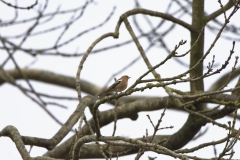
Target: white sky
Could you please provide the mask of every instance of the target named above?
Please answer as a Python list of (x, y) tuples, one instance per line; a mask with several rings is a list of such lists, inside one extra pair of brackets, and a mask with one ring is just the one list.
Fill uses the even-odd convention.
[[(40, 107), (26, 97), (16, 88), (8, 84), (0, 85), (1, 108), (0, 115), (0, 130), (8, 125), (12, 125), (16, 127), (22, 135), (45, 138), (51, 138), (60, 127), (56, 122), (49, 117)], [(93, 41), (104, 33), (113, 32), (120, 15), (134, 7), (134, 1), (101, 0), (89, 5), (84, 13), (83, 17), (69, 30), (60, 43), (74, 35), (90, 27), (95, 26), (103, 22), (115, 6), (117, 7), (113, 17), (101, 28), (84, 35), (70, 44), (62, 48), (61, 51), (73, 53), (77, 50), (81, 52), (86, 51), (89, 46)], [(84, 66), (81, 77), (101, 87), (105, 85), (106, 81), (115, 73), (134, 59), (140, 55), (135, 45), (132, 43), (128, 45), (117, 49), (109, 50), (89, 56)], [(52, 56), (38, 56), (35, 58), (21, 52), (17, 52), (14, 56), (20, 66), (25, 67), (33, 61), (38, 60), (30, 67), (33, 68), (47, 70), (57, 73), (75, 77), (76, 73), (81, 57), (67, 58)], [(153, 130), (146, 116), (148, 113), (151, 117), (152, 121), (156, 123), (162, 111), (157, 111), (153, 112), (140, 112), (138, 121), (132, 121), (128, 119), (117, 121), (117, 131), (116, 135), (125, 136), (133, 138), (138, 137), (143, 137), (147, 128), (150, 136)], [(170, 130), (162, 130), (157, 134), (171, 134), (177, 131), (183, 125), (187, 118), (187, 114), (167, 110), (161, 125), (162, 127), (172, 125), (175, 127)], [(62, 30), (56, 32), (30, 38), (23, 46), (26, 48), (34, 48), (51, 47)], [(229, 54), (229, 51), (232, 47), (232, 42), (220, 39), (213, 50), (211, 55), (206, 59), (205, 64), (212, 61), (212, 54), (216, 55), (215, 61), (219, 66), (224, 63)], [(209, 142), (223, 138), (227, 135), (228, 131), (209, 124), (202, 128), (210, 127), (206, 135), (188, 144), (183, 148), (189, 148), (197, 145), (203, 142)], [(173, 33), (169, 34), (165, 39), (169, 48), (173, 49), (176, 44), (181, 40), (187, 40), (187, 44), (180, 48), (179, 53), (183, 53), (189, 49), (189, 32), (181, 27), (176, 27)], [(77, 97), (77, 91), (37, 82), (31, 82), (37, 91), (55, 95)], [(8, 160), (21, 158), (13, 142), (8, 137), (0, 137), (0, 159)], [(77, 105), (78, 101), (60, 101), (69, 108), (63, 109), (53, 106), (48, 107), (51, 112), (64, 123), (75, 109)], [(130, 86), (141, 75), (148, 70), (142, 59), (121, 74), (130, 76)], [(164, 77), (170, 77), (188, 69), (184, 67), (172, 60), (162, 67), (156, 70)], [(74, 8), (81, 5), (81, 1), (67, 0), (60, 0), (56, 1), (50, 1), (47, 12), (55, 11), (57, 7), (61, 5), (61, 10), (66, 9)], [(96, 46), (96, 49), (122, 42), (131, 38), (123, 24), (120, 30), (120, 35), (119, 39), (114, 39), (110, 38), (103, 41)], [(0, 28), (0, 32), (1, 36), (13, 36), (24, 32), (29, 28), (29, 24), (25, 24), (13, 27), (4, 27)], [(169, 1), (144, 1), (140, 3), (143, 8), (164, 12)], [(166, 52), (162, 49), (156, 47), (151, 49), (147, 55), (153, 65), (157, 64), (167, 56)], [(0, 2), (0, 14), (0, 18), (2, 21), (11, 19), (14, 15), (14, 10), (9, 8), (4, 4)], [(71, 15), (58, 18), (46, 25), (42, 25), (36, 28), (33, 33), (49, 27), (64, 23), (66, 23)], [(132, 94), (135, 95), (160, 96), (166, 95), (164, 91), (158, 88)], [(210, 158), (214, 156), (212, 146), (193, 153), (197, 156)], [(217, 0), (213, 1), (206, 1), (206, 12), (211, 13), (220, 7)], [(206, 30), (205, 50), (207, 50), (214, 38), (216, 33)], [(35, 11), (30, 10), (26, 11), (21, 10), (19, 13), (19, 19), (23, 19), (35, 15)], [(31, 152), (31, 156), (40, 156), (47, 151), (46, 149), (34, 147)], [(102, 135), (109, 135), (112, 133), (113, 123), (102, 128)], [(141, 159), (146, 159), (148, 156), (169, 159), (171, 158), (150, 152), (146, 152)], [(205, 79), (205, 90), (210, 87), (219, 75)], [(172, 87), (189, 92), (189, 84), (179, 84)], [(239, 22), (237, 19), (240, 15), (239, 11), (230, 21), (230, 25)], [(150, 29), (150, 28), (141, 16), (137, 16), (137, 19), (142, 20), (141, 26)], [(233, 158), (239, 158), (240, 154), (236, 149), (240, 147), (239, 141), (234, 148), (236, 152)], [(240, 46), (239, 42), (236, 42), (235, 51), (235, 55), (239, 56)], [(19, 1), (20, 6), (25, 6), (36, 1)], [(1, 64), (9, 54), (1, 52), (0, 57)], [(10, 69), (14, 67), (13, 62), (8, 62), (4, 69)], [(140, 41), (144, 49), (147, 47), (146, 40), (142, 39)], [(105, 110), (112, 107), (105, 104), (98, 109)], [(228, 117), (217, 121), (227, 125)], [(186, 22), (191, 23), (191, 20), (189, 16), (182, 17)], [(218, 154), (222, 151), (224, 145), (217, 146)], [(154, 25), (158, 24), (159, 18), (152, 18)], [(136, 155), (120, 158), (121, 159), (133, 159)], [(188, 56), (180, 59), (188, 64)], [(227, 86), (229, 88), (234, 87), (236, 80)], [(25, 82), (19, 81), (18, 83), (24, 86), (27, 86)], [(234, 58), (228, 68), (229, 71), (233, 65)], [(165, 31), (169, 25), (165, 25), (161, 31)], [(87, 108), (86, 113), (88, 118), (90, 118), (90, 114)], [(37, 8), (45, 1), (39, 1)], [(65, 139), (69, 138), (74, 133), (70, 133)], [(237, 120), (236, 129), (240, 126)], [(177, 4), (174, 3), (172, 13)], [(152, 78), (151, 73), (146, 78)], [(226, 0), (221, 2), (226, 4)], [(223, 20), (223, 15), (219, 19)], [(20, 41), (14, 40), (15, 43)]]

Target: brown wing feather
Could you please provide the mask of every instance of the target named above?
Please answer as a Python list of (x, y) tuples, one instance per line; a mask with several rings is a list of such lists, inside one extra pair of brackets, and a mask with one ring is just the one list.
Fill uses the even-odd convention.
[(117, 81), (110, 86), (107, 90), (99, 94), (98, 97), (103, 97), (105, 93), (112, 92), (112, 89), (116, 87), (115, 86), (119, 84), (121, 81), (117, 80), (119, 81)]

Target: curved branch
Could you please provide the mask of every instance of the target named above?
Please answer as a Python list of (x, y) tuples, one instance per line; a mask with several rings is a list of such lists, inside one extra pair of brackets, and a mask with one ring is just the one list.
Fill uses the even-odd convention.
[(205, 24), (206, 24), (210, 21), (216, 18), (223, 13), (223, 12), (228, 10), (232, 7), (233, 7), (234, 4), (232, 0), (229, 0), (227, 4), (224, 6), (223, 5), (223, 9), (221, 8), (211, 14), (207, 16), (205, 16)]
[[(58, 85), (62, 87), (73, 88), (71, 89), (76, 89), (75, 82), (75, 78), (66, 76), (64, 75), (58, 74), (51, 72), (43, 70), (33, 69), (21, 69), (21, 71), (25, 74), (28, 79), (35, 80), (41, 82), (45, 82), (51, 84)], [(89, 94), (94, 95), (101, 92), (101, 88), (91, 83), (81, 79), (80, 84), (81, 82), (81, 90)], [(15, 69), (13, 70), (5, 70), (15, 79), (23, 79), (23, 78), (19, 72)], [(1, 71), (0, 74), (0, 85), (6, 82), (4, 80), (4, 75)]]
[(35, 1), (35, 3), (30, 5), (26, 7), (21, 7), (16, 5), (12, 5), (11, 3), (6, 2), (3, 0), (0, 1), (10, 7), (17, 9), (24, 9), (22, 10), (26, 9), (27, 10), (32, 9), (38, 4), (38, 0)]
[(116, 27), (115, 32), (118, 33), (120, 26), (124, 19), (125, 18), (126, 18), (132, 15), (139, 14), (143, 14), (152, 16), (157, 17), (159, 17), (170, 21), (174, 23), (178, 24), (183, 27), (187, 29), (192, 32), (197, 32), (198, 30), (191, 25), (183, 21), (168, 14), (163, 13), (155, 11), (145, 9), (141, 8), (135, 8), (137, 9), (133, 9), (124, 13), (125, 14), (122, 14), (118, 22)]
[(23, 142), (21, 138), (21, 136), (17, 129), (13, 126), (8, 126), (4, 128), (0, 133), (0, 137), (3, 136), (5, 136), (10, 137), (15, 144), (21, 156), (24, 160), (31, 160), (31, 158), (28, 152), (25, 147)]
[[(20, 149), (18, 148), (19, 152), (24, 152), (20, 150), (21, 149), (22, 149), (22, 141), (24, 144), (25, 145), (32, 145), (46, 148), (47, 149), (53, 149), (56, 145), (60, 143), (65, 136), (69, 133), (78, 120), (83, 114), (86, 106), (93, 106), (96, 100), (94, 97), (90, 96), (85, 96), (81, 101), (81, 102), (73, 113), (65, 123), (59, 130), (51, 139), (47, 139), (32, 137), (25, 137), (27, 136), (18, 137), (20, 136), (19, 132), (18, 134), (12, 134), (17, 132), (14, 129), (13, 127), (13, 130), (8, 130), (9, 126), (5, 127), (0, 133), (0, 136), (5, 136), (10, 137), (14, 141), (16, 145), (20, 145), (20, 148)], [(6, 130), (7, 127), (7, 132)]]
[(109, 37), (115, 37), (114, 33), (107, 33), (101, 36), (93, 42), (84, 55), (81, 60), (79, 64), (78, 69), (76, 75), (76, 88), (78, 96), (79, 102), (81, 99), (81, 89), (82, 91), (81, 86), (80, 76), (83, 66), (83, 65), (86, 60), (88, 56), (91, 52), (92, 50), (97, 44), (98, 43), (102, 40)]
[[(100, 141), (102, 141), (106, 143), (111, 144), (118, 146), (130, 146), (140, 148), (144, 148), (150, 151), (153, 151), (157, 153), (162, 154), (168, 155), (172, 157), (181, 159), (188, 160), (188, 159), (185, 155), (181, 154), (178, 154), (162, 146), (157, 143), (148, 143), (144, 142), (141, 140), (139, 140), (128, 138), (118, 136), (116, 137), (108, 137), (102, 136), (101, 138), (100, 136)], [(78, 160), (79, 156), (80, 149), (86, 142), (90, 142), (95, 141), (97, 137), (94, 135), (90, 136), (85, 136), (81, 138), (74, 144), (72, 156), (73, 160)]]

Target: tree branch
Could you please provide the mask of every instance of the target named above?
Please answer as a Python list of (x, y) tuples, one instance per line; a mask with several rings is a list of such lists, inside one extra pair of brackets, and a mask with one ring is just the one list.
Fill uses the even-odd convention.
[(223, 9), (221, 8), (207, 16), (205, 16), (205, 24), (206, 24), (210, 21), (216, 18), (220, 15), (225, 11), (229, 10), (230, 9), (234, 6), (234, 4), (232, 0), (229, 0), (227, 4), (224, 6), (223, 5)]

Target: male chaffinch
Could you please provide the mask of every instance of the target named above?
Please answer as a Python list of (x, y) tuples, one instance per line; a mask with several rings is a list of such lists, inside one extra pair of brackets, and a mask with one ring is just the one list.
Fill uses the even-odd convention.
[(105, 91), (98, 95), (99, 98), (105, 97), (104, 96), (112, 93), (113, 92), (120, 92), (126, 89), (128, 84), (128, 79), (131, 77), (124, 75), (126, 76), (123, 76), (114, 83)]

